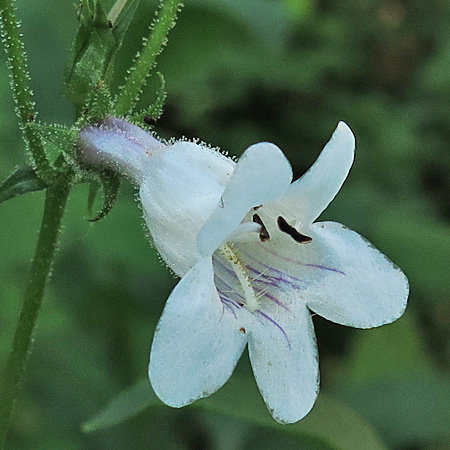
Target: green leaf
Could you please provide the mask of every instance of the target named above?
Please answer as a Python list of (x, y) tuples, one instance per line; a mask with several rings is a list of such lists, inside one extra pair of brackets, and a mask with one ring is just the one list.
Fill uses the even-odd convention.
[[(380, 441), (370, 426), (349, 408), (332, 399), (326, 395), (321, 394), (312, 411), (306, 418), (296, 424), (288, 425), (281, 425), (274, 421), (264, 404), (253, 380), (246, 378), (240, 377), (235, 374), (225, 386), (212, 396), (194, 403), (191, 407), (209, 413), (214, 413), (244, 421), (248, 423), (288, 433), (300, 442), (307, 443), (319, 443), (323, 448), (349, 450), (381, 450), (386, 448)], [(147, 379), (120, 394), (102, 411), (91, 420), (83, 425), (83, 431), (90, 432), (120, 424), (148, 408), (165, 407), (154, 393)]]
[(302, 19), (311, 15), (314, 9), (315, 5), (315, 0), (284, 0), (286, 7), (293, 17), (298, 19)]
[(349, 357), (345, 373), (341, 380), (334, 384), (334, 393), (354, 407), (360, 414), (371, 422), (395, 445), (406, 445), (411, 440), (438, 439), (447, 435), (450, 428), (450, 415), (448, 414), (450, 402), (450, 380), (436, 373), (429, 351), (420, 332), (420, 328), (411, 311), (407, 310), (406, 314), (395, 323), (372, 330), (355, 331), (357, 340)]
[(444, 221), (430, 216), (427, 212), (418, 209), (398, 207), (378, 216), (374, 227), (372, 236), (379, 247), (383, 246), (389, 250), (389, 255), (402, 269), (410, 280), (415, 280), (416, 295), (421, 297), (423, 307), (433, 306), (448, 301), (448, 294), (450, 290), (450, 243), (450, 229)]
[(431, 373), (433, 369), (433, 364), (418, 325), (412, 313), (408, 309), (404, 316), (392, 324), (371, 330), (354, 330), (357, 339), (348, 360), (344, 378), (346, 384), (372, 381), (398, 375), (409, 376), (414, 373)]
[(277, 2), (253, 0), (248, 0), (244, 2), (240, 0), (193, 0), (189, 4), (214, 10), (222, 13), (228, 16), (237, 23), (249, 30), (269, 49), (274, 50), (280, 50), (285, 42), (287, 36), (290, 22), (290, 18), (287, 9), (281, 2)]
[(117, 425), (131, 418), (150, 407), (163, 405), (150, 386), (148, 380), (144, 379), (128, 389), (119, 394), (100, 412), (87, 422), (82, 425), (82, 430), (87, 433), (103, 429)]
[(325, 394), (321, 393), (311, 412), (298, 423), (289, 425), (280, 425), (270, 416), (253, 379), (249, 378), (242, 378), (235, 375), (221, 390), (206, 399), (198, 401), (194, 405), (206, 411), (213, 411), (257, 425), (289, 433), (301, 441), (321, 441), (327, 448), (351, 450), (359, 450), (363, 447), (365, 450), (386, 449), (381, 442), (370, 425), (351, 409), (345, 406)]
[(344, 398), (364, 417), (376, 426), (391, 443), (398, 447), (403, 447), (413, 442), (421, 448), (420, 442), (445, 440), (449, 444), (450, 416), (449, 412), (450, 398), (450, 379), (437, 375), (417, 375), (413, 374), (391, 379), (386, 379), (371, 383), (365, 383), (349, 386), (339, 393)]
[(17, 169), (4, 183), (0, 188), (0, 203), (15, 197), (31, 192), (45, 189), (49, 186), (39, 178), (33, 168), (29, 166), (25, 166)]

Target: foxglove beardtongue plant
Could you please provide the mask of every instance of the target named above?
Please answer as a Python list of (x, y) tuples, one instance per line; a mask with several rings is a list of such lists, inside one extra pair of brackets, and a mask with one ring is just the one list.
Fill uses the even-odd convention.
[(403, 314), (408, 296), (408, 282), (402, 271), (358, 234), (335, 222), (314, 222), (335, 196), (346, 178), (353, 161), (355, 141), (349, 126), (341, 122), (316, 162), (305, 175), (293, 183), (291, 166), (279, 148), (271, 143), (259, 143), (247, 149), (237, 163), (210, 148), (190, 142), (180, 141), (170, 144), (163, 144), (139, 128), (120, 119), (108, 118), (99, 124), (87, 127), (80, 133), (79, 152), (85, 162), (114, 166), (138, 184), (146, 221), (156, 247), (170, 268), (182, 278), (169, 297), (155, 334), (150, 355), (149, 376), (156, 394), (169, 406), (180, 407), (213, 393), (227, 381), (247, 344), (256, 381), (267, 405), (276, 420), (283, 423), (297, 422), (311, 410), (317, 396), (319, 383), (317, 350), (310, 310), (336, 323), (361, 328), (371, 328), (392, 322)]

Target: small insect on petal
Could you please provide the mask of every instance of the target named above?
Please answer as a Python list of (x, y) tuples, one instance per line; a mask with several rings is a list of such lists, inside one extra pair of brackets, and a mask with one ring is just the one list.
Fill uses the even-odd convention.
[(296, 242), (304, 244), (312, 242), (312, 238), (307, 236), (300, 233), (294, 228), (290, 225), (287, 222), (281, 215), (277, 219), (277, 223), (280, 230), (285, 233), (292, 237)]

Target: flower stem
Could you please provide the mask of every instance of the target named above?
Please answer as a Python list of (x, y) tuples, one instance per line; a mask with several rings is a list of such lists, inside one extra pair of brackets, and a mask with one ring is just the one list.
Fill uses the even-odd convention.
[(53, 172), (45, 151), (40, 139), (33, 128), (27, 125), (34, 121), (36, 116), (32, 99), (32, 92), (29, 86), (30, 77), (26, 67), (26, 56), (19, 29), (20, 26), (16, 19), (15, 8), (12, 0), (0, 0), (0, 15), (2, 30), (2, 35), (4, 46), (7, 56), (9, 67), (12, 73), (11, 81), (11, 85), (16, 106), (16, 111), (20, 119), (22, 129), (25, 141), (32, 155), (34, 165), (39, 176), (46, 182), (51, 182)]
[(130, 69), (129, 74), (117, 97), (116, 110), (116, 115), (122, 115), (126, 114), (135, 106), (142, 88), (152, 68), (154, 67), (156, 58), (162, 50), (167, 41), (167, 36), (169, 32), (174, 26), (176, 22), (176, 15), (182, 5), (179, 0), (167, 0), (161, 3), (160, 9), (154, 20), (150, 36), (144, 43), (144, 48), (135, 58), (134, 66)]
[(1, 377), (0, 392), (0, 449), (4, 448), (8, 427), (15, 401), (19, 392), (21, 382), (25, 373), (26, 365), (31, 349), (34, 329), (43, 298), (45, 286), (50, 274), (52, 261), (56, 250), (58, 236), (65, 207), (70, 188), (70, 184), (65, 177), (63, 177), (47, 189), (44, 212), (36, 250), (31, 269), (30, 277), (26, 289), (25, 297), (15, 334), (12, 349)]

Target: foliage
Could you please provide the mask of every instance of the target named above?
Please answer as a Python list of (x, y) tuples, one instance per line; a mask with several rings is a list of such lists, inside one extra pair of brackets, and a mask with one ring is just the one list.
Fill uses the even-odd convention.
[[(218, 414), (273, 430), (277, 430), (289, 433), (300, 445), (310, 445), (325, 449), (344, 448), (349, 450), (353, 449), (357, 450), (363, 446), (368, 450), (381, 450), (385, 448), (369, 426), (350, 410), (334, 400), (324, 395), (318, 400), (312, 412), (304, 420), (287, 428), (277, 423), (268, 415), (263, 403), (260, 399), (254, 382), (246, 377), (233, 376), (223, 389), (215, 395), (194, 403), (191, 407), (210, 414)], [(139, 413), (147, 408), (154, 408), (164, 406), (151, 389), (148, 380), (143, 380), (119, 395), (102, 411), (90, 421), (83, 425), (84, 432), (90, 432), (113, 426)]]
[(46, 188), (47, 184), (42, 181), (36, 174), (33, 168), (29, 166), (25, 166), (17, 169), (4, 183), (0, 188), (0, 203), (20, 195), (30, 192), (42, 190)]

